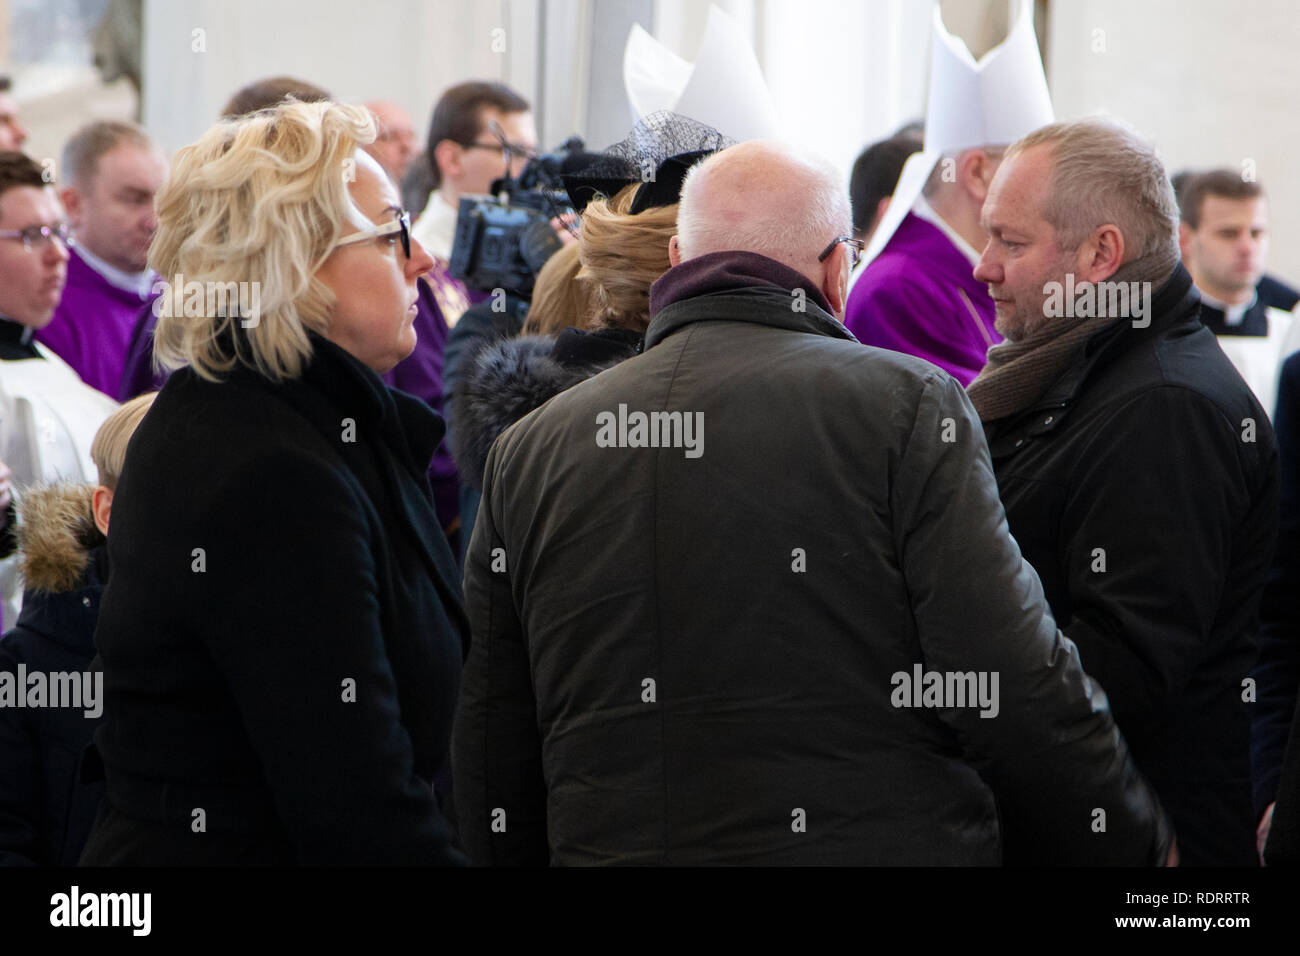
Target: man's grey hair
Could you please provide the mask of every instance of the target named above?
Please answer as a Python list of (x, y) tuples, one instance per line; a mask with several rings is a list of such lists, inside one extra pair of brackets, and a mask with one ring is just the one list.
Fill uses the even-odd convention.
[(1124, 265), (1134, 264), (1132, 280), (1160, 281), (1168, 276), (1179, 257), (1177, 235), (1179, 212), (1172, 185), (1153, 146), (1133, 130), (1107, 120), (1091, 119), (1051, 124), (1034, 131), (1010, 146), (1009, 156), (1039, 145), (1052, 149), (1053, 166), (1042, 216), (1056, 228), (1058, 244), (1065, 250), (1075, 250), (1097, 228), (1108, 223), (1118, 227), (1125, 241)]
[[(778, 186), (772, 187), (773, 172), (756, 169), (752, 187), (744, 181), (731, 198), (707, 195), (719, 184), (708, 185), (705, 172), (712, 164), (727, 161), (728, 149), (691, 168), (683, 183), (677, 221), (678, 244), (683, 260), (718, 251), (747, 251), (757, 253), (802, 270), (816, 264), (817, 256), (837, 237), (853, 236), (850, 196), (837, 169), (822, 159), (799, 152), (792, 147), (771, 143), (772, 164), (782, 163)], [(734, 215), (726, 217), (710, 214), (729, 198)]]
[(99, 160), (106, 154), (123, 143), (146, 149), (157, 148), (144, 129), (135, 123), (115, 120), (97, 120), (84, 125), (75, 132), (65, 145), (62, 154), (62, 179), (65, 184), (87, 188), (97, 172)]

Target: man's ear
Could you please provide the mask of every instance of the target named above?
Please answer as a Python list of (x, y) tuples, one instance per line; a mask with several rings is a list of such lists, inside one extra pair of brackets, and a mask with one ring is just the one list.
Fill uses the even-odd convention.
[(865, 241), (869, 241), (870, 237), (883, 219), (887, 211), (892, 200), (892, 196), (885, 196), (878, 201), (874, 215), (869, 224), (868, 228), (867, 235), (862, 237)]
[(83, 207), (82, 198), (79, 191), (76, 187), (69, 185), (57, 189), (57, 195), (70, 223), (74, 230), (81, 221)]
[(1098, 227), (1080, 247), (1078, 260), (1079, 270), (1078, 281), (1097, 283), (1106, 280), (1116, 272), (1124, 260), (1125, 245), (1123, 235), (1117, 226), (1108, 223)]
[(92, 507), (95, 524), (102, 534), (108, 535), (111, 509), (114, 492), (105, 485), (97, 485), (92, 496)]
[(1178, 238), (1181, 257), (1185, 264), (1189, 259), (1190, 248), (1193, 235), (1193, 231), (1186, 222), (1180, 222), (1178, 230)]
[(668, 254), (671, 268), (679, 265), (682, 260), (679, 245), (678, 236), (675, 235), (670, 238), (668, 248)]
[(449, 139), (444, 139), (439, 142), (435, 148), (433, 158), (443, 180), (454, 178), (461, 174), (463, 166), (462, 160), (463, 148), (459, 143)]
[(844, 242), (836, 246), (836, 252), (822, 264), (822, 273), (821, 290), (831, 307), (832, 313), (837, 319), (843, 320), (847, 297), (849, 266), (850, 261), (848, 247)]
[(959, 153), (957, 167), (957, 177), (964, 190), (981, 206), (984, 201), (1001, 158), (991, 154), (980, 148), (973, 148)]

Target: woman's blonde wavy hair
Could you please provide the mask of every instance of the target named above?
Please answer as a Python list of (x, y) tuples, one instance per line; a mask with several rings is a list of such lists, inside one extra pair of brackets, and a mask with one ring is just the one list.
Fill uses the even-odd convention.
[(668, 253), (669, 240), (677, 231), (677, 204), (647, 209), (635, 215), (628, 214), (640, 182), (621, 189), (613, 198), (592, 201), (583, 212), (579, 248), (580, 270), (577, 277), (590, 283), (594, 300), (592, 327), (610, 326), (644, 332), (649, 324), (649, 290), (651, 285), (670, 268)]
[(577, 277), (581, 267), (578, 244), (563, 247), (554, 253), (538, 273), (529, 310), (523, 329), (523, 335), (553, 335), (570, 326), (587, 329), (592, 327), (593, 295), (590, 283)]
[(289, 101), (276, 108), (222, 121), (176, 155), (168, 181), (156, 198), (158, 227), (149, 252), (149, 265), (166, 281), (260, 283), (258, 322), (236, 332), (237, 313), (201, 317), (160, 316), (154, 338), (155, 363), (168, 370), (190, 365), (201, 378), (215, 381), (237, 364), (249, 365), (273, 380), (298, 378), (312, 352), (307, 330), (325, 334), (335, 297), (314, 275), (345, 231), (370, 222), (353, 203), (347, 185), (355, 171), (355, 149), (375, 139), (374, 123), (367, 109), (328, 102), (301, 103)]

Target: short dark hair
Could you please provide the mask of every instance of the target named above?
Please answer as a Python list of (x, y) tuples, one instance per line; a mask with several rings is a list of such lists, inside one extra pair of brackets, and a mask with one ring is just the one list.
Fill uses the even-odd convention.
[(0, 201), (8, 190), (19, 187), (34, 187), (39, 189), (52, 185), (46, 178), (44, 168), (24, 153), (16, 151), (0, 151)]
[(309, 82), (287, 76), (276, 76), (256, 81), (238, 90), (222, 109), (222, 118), (232, 118), (274, 107), (290, 96), (301, 102), (313, 102), (328, 101), (334, 99), (326, 90)]
[(427, 162), (433, 173), (433, 188), (437, 189), (441, 184), (441, 173), (437, 166), (435, 152), (439, 143), (447, 139), (465, 145), (473, 143), (481, 131), (482, 120), (481, 113), (484, 108), (493, 108), (503, 113), (527, 112), (530, 108), (529, 101), (503, 83), (483, 81), (468, 81), (451, 87), (443, 93), (433, 110), (426, 148)]
[(0, 93), (5, 93), (10, 91), (12, 86), (11, 78), (8, 75), (0, 74)]
[(433, 175), (427, 155), (422, 150), (412, 161), (399, 187), (403, 206), (417, 217), (425, 208), (433, 189), (432, 183)]
[(1239, 171), (1224, 168), (1198, 173), (1188, 174), (1176, 189), (1181, 219), (1192, 229), (1198, 229), (1205, 198), (1210, 195), (1230, 199), (1249, 199), (1263, 196), (1263, 190), (1259, 182), (1244, 179)]
[(880, 200), (893, 194), (903, 167), (910, 156), (923, 148), (921, 139), (907, 135), (897, 135), (873, 144), (862, 152), (853, 165), (850, 181), (850, 193), (854, 231), (859, 236), (868, 229)]

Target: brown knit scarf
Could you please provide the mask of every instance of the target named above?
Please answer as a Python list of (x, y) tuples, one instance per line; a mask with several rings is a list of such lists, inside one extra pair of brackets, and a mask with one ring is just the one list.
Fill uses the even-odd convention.
[[(1087, 340), (1094, 334), (1116, 322), (1131, 319), (1106, 316), (1083, 318), (1060, 316), (1047, 320), (1027, 337), (1015, 342), (1008, 341), (990, 348), (986, 366), (968, 388), (968, 394), (981, 420), (989, 422), (1017, 413), (1031, 406), (1080, 356)], [(1156, 275), (1166, 279), (1177, 262), (1177, 247), (1173, 247), (1174, 255), (1154, 253), (1124, 264), (1108, 281), (1113, 282), (1144, 281), (1139, 277)], [(1152, 282), (1153, 292), (1161, 282)]]

